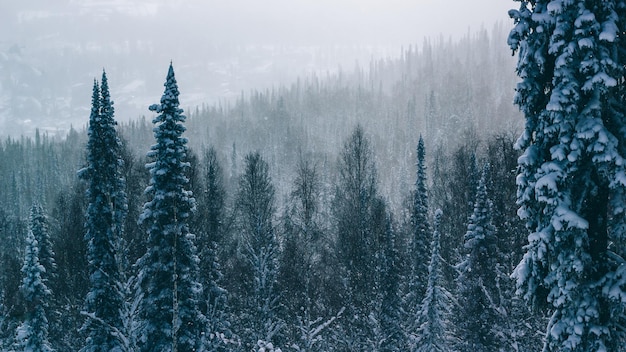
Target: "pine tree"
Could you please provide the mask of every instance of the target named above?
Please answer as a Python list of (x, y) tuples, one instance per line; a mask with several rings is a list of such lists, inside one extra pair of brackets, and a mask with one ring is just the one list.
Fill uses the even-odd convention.
[(55, 255), (52, 242), (50, 236), (49, 222), (44, 209), (42, 205), (38, 203), (34, 203), (31, 208), (29, 220), (30, 222), (30, 227), (38, 243), (39, 251), (39, 261), (45, 270), (45, 274), (42, 275), (42, 278), (47, 285), (56, 278), (56, 268)]
[(414, 321), (414, 325), (412, 329), (411, 344), (411, 351), (424, 352), (446, 352), (451, 350), (452, 340), (450, 336), (451, 328), (449, 325), (449, 320), (452, 304), (452, 296), (443, 285), (443, 280), (442, 267), (443, 261), (440, 254), (440, 238), (439, 227), (441, 222), (442, 212), (439, 208), (435, 213), (434, 228), (431, 246), (431, 258), (429, 266), (428, 280), (424, 297), (421, 304)]
[(246, 297), (244, 317), (240, 320), (243, 330), (241, 335), (248, 349), (260, 342), (267, 343), (275, 342), (284, 324), (277, 316), (279, 297), (276, 286), (278, 271), (279, 245), (273, 222), (275, 214), (275, 191), (271, 181), (268, 164), (262, 159), (259, 152), (247, 154), (244, 161), (244, 171), (239, 180), (239, 187), (236, 198), (236, 209), (239, 219), (238, 229), (241, 233), (241, 252), (247, 272), (247, 281), (246, 286), (249, 292), (242, 292)]
[(172, 65), (170, 64), (165, 85), (165, 91), (161, 99), (161, 103), (150, 106), (150, 110), (159, 114), (153, 120), (156, 143), (148, 154), (154, 161), (146, 165), (150, 169), (151, 179), (146, 192), (151, 198), (145, 205), (140, 221), (148, 227), (147, 252), (137, 263), (140, 270), (138, 279), (143, 297), (140, 314), (144, 322), (138, 343), (141, 351), (191, 351), (200, 349), (205, 319), (198, 307), (198, 300), (202, 292), (202, 287), (198, 280), (198, 267), (199, 261), (194, 243), (194, 236), (189, 231), (188, 223), (195, 208), (195, 201), (192, 194), (184, 188), (189, 184), (184, 172), (191, 165), (186, 161), (187, 147), (187, 139), (181, 136), (186, 129), (183, 124), (186, 118), (179, 107), (179, 92)]
[(623, 0), (559, 1), (534, 1), (518, 0), (521, 8), (509, 12), (516, 23), (509, 36), (508, 42), (513, 51), (519, 53), (517, 72), (521, 79), (515, 100), (525, 115), (525, 130), (515, 145), (525, 153), (519, 158), (518, 192), (519, 212), (530, 232), (526, 253), (514, 272), (519, 293), (529, 301), (545, 307), (552, 315), (547, 327), (545, 351), (614, 351), (625, 342), (624, 300), (626, 283), (626, 236), (624, 211), (626, 182), (624, 164), (626, 153), (624, 129), (624, 84), (626, 44), (622, 37), (625, 28), (626, 6)]
[[(85, 325), (85, 316), (81, 313), (85, 308), (85, 299), (90, 289), (89, 270), (87, 263), (88, 246), (85, 240), (85, 224), (87, 203), (86, 198), (86, 185), (75, 178), (74, 182), (69, 191), (60, 193), (55, 203), (51, 217), (58, 221), (55, 237), (55, 249), (58, 278), (54, 287), (55, 291), (51, 301), (53, 305), (49, 312), (54, 315), (50, 317), (50, 339), (52, 344), (60, 350), (78, 351), (84, 346), (87, 337), (85, 329), (80, 328)], [(71, 173), (76, 176), (76, 170)], [(68, 334), (68, 330), (75, 333)]]
[(407, 342), (407, 338), (403, 324), (404, 315), (403, 306), (404, 303), (400, 295), (400, 285), (403, 279), (401, 271), (400, 255), (396, 243), (396, 236), (393, 226), (392, 218), (390, 214), (386, 214), (385, 225), (385, 230), (382, 235), (381, 248), (378, 260), (380, 264), (380, 274), (378, 286), (379, 287), (380, 305), (379, 321), (382, 338), (378, 344), (380, 352), (395, 352), (406, 351), (408, 347)]
[(483, 169), (477, 190), (474, 205), (474, 211), (469, 220), (468, 229), (464, 237), (465, 256), (458, 266), (459, 275), (457, 283), (458, 289), (457, 321), (455, 325), (460, 343), (460, 351), (497, 351), (502, 347), (499, 338), (503, 328), (499, 314), (500, 304), (499, 280), (500, 276), (500, 264), (496, 230), (492, 220), (492, 203), (489, 197), (487, 187), (489, 168), (487, 163)]
[(87, 319), (84, 327), (89, 334), (83, 351), (120, 351), (125, 349), (126, 339), (122, 332), (122, 318), (121, 314), (125, 297), (121, 289), (122, 279), (119, 263), (118, 250), (122, 235), (123, 224), (127, 206), (124, 181), (120, 172), (121, 162), (120, 152), (121, 144), (115, 129), (113, 102), (111, 101), (106, 74), (103, 71), (101, 88), (94, 82), (92, 101), (92, 109), (89, 122), (87, 150), (87, 167), (79, 171), (79, 175), (88, 181), (87, 196), (89, 202), (86, 215), (85, 227), (86, 231), (85, 238), (88, 247), (87, 254), (89, 270), (90, 289), (86, 297), (85, 308)]
[(409, 290), (407, 298), (408, 310), (411, 311), (417, 307), (424, 295), (428, 276), (428, 266), (430, 259), (430, 254), (429, 249), (432, 236), (428, 219), (428, 196), (425, 153), (425, 148), (422, 136), (420, 134), (417, 150), (417, 167), (416, 188), (413, 194), (413, 201), (411, 207), (411, 215), (410, 219), (411, 229), (411, 245), (409, 255), (410, 267)]
[(20, 288), (26, 304), (26, 320), (18, 327), (16, 337), (16, 346), (19, 350), (37, 352), (47, 352), (54, 351), (48, 340), (48, 321), (46, 315), (47, 302), (51, 294), (42, 278), (42, 274), (45, 273), (45, 268), (39, 263), (39, 252), (38, 243), (32, 231), (29, 231), (26, 240), (27, 245), (25, 251), (24, 264), (22, 268), (23, 280)]
[(205, 227), (208, 236), (208, 240), (214, 242), (218, 243), (222, 241), (222, 235), (225, 218), (225, 204), (226, 194), (221, 164), (218, 159), (217, 152), (212, 146), (204, 154), (204, 159), (205, 167), (204, 171), (205, 181), (205, 192), (204, 196), (206, 205), (203, 227)]
[(510, 199), (515, 199), (516, 187), (515, 181), (517, 160), (520, 154), (514, 147), (515, 137), (511, 132), (504, 132), (493, 136), (487, 141), (486, 154), (490, 168), (490, 180), (488, 184), (490, 198), (493, 202), (492, 213), (493, 224), (497, 224), (498, 247), (500, 253), (498, 266), (500, 272), (505, 274), (500, 280), (499, 285), (500, 289), (501, 315), (500, 325), (502, 340), (506, 342), (504, 349), (514, 351), (522, 351), (541, 350), (543, 336), (542, 332), (545, 322), (542, 313), (537, 309), (532, 310), (523, 299), (515, 294), (515, 281), (509, 276), (523, 256), (528, 235), (524, 223), (517, 215), (518, 205)]

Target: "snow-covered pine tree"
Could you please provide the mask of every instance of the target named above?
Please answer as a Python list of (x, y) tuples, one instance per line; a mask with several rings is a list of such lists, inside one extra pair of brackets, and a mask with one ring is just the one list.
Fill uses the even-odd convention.
[(424, 295), (428, 277), (428, 267), (430, 260), (430, 247), (432, 234), (428, 218), (428, 195), (425, 152), (425, 146), (421, 134), (417, 146), (417, 174), (410, 212), (411, 239), (409, 255), (410, 273), (406, 303), (409, 316), (413, 315), (421, 302)]
[(123, 333), (122, 310), (125, 298), (122, 289), (122, 277), (118, 260), (118, 249), (122, 236), (123, 224), (127, 206), (124, 181), (120, 173), (121, 162), (120, 151), (121, 145), (115, 129), (113, 102), (111, 101), (106, 74), (103, 70), (100, 90), (95, 80), (92, 98), (92, 108), (89, 123), (87, 149), (87, 166), (79, 171), (79, 175), (88, 182), (87, 194), (88, 202), (85, 224), (90, 288), (85, 301), (85, 309), (86, 321), (84, 327), (88, 335), (83, 351), (122, 351), (126, 349), (126, 337)]
[(407, 351), (408, 345), (408, 341), (403, 324), (403, 319), (405, 319), (403, 308), (404, 303), (400, 294), (400, 285), (403, 279), (401, 271), (401, 259), (400, 254), (396, 245), (396, 236), (391, 215), (387, 212), (385, 220), (386, 225), (380, 243), (380, 249), (378, 258), (379, 266), (379, 270), (378, 287), (380, 299), (380, 306), (378, 314), (378, 322), (380, 327), (381, 337), (377, 344), (380, 352), (394, 352)]
[(541, 349), (545, 324), (543, 313), (538, 310), (529, 309), (527, 302), (515, 294), (515, 282), (509, 275), (520, 261), (525, 251), (524, 246), (527, 240), (527, 231), (522, 220), (517, 215), (518, 205), (510, 200), (515, 198), (517, 187), (515, 183), (517, 160), (520, 154), (514, 147), (517, 136), (509, 132), (493, 135), (488, 139), (485, 152), (486, 159), (490, 166), (490, 176), (488, 184), (489, 196), (493, 204), (491, 216), (493, 224), (497, 224), (498, 247), (500, 254), (497, 267), (500, 277), (499, 283), (501, 320), (499, 321), (501, 338), (505, 341), (504, 351), (536, 351)]
[(29, 230), (26, 239), (26, 245), (24, 263), (22, 269), (23, 280), (20, 288), (26, 305), (25, 321), (17, 328), (15, 341), (16, 349), (21, 351), (44, 352), (54, 351), (48, 340), (48, 321), (46, 315), (47, 302), (51, 294), (42, 278), (45, 268), (39, 263), (39, 250), (37, 241), (32, 231)]
[(42, 278), (48, 287), (50, 287), (50, 283), (56, 276), (56, 268), (55, 255), (52, 242), (50, 236), (49, 222), (45, 211), (42, 205), (36, 202), (31, 206), (29, 219), (31, 231), (32, 231), (38, 243), (39, 253), (39, 261), (46, 271), (42, 274)]
[[(85, 316), (81, 313), (85, 308), (85, 299), (90, 288), (89, 277), (89, 269), (86, 262), (88, 245), (85, 241), (85, 212), (87, 207), (85, 183), (74, 177), (70, 189), (59, 194), (53, 207), (52, 217), (57, 223), (55, 239), (55, 248), (58, 278), (54, 287), (54, 291), (50, 313), (50, 339), (52, 344), (60, 350), (69, 351), (78, 351), (85, 345), (86, 337), (85, 330), (81, 328), (85, 323)], [(76, 176), (76, 169), (67, 172)], [(84, 144), (79, 147), (84, 150)]]
[(536, 1), (518, 0), (521, 8), (508, 12), (516, 23), (508, 38), (509, 47), (519, 54), (517, 72), (522, 81), (517, 86), (516, 102), (526, 117), (525, 129), (515, 145), (525, 153), (519, 158), (518, 192), (519, 212), (530, 232), (526, 253), (514, 272), (519, 293), (527, 300), (545, 306), (552, 315), (547, 327), (545, 342), (545, 351), (614, 351), (625, 342), (624, 318), (626, 275), (625, 189), (626, 181), (624, 169), (626, 152), (624, 84), (626, 57), (626, 42), (622, 35), (626, 27), (626, 3), (622, 0), (557, 1), (541, 0)]
[(275, 214), (275, 190), (272, 184), (268, 165), (256, 151), (247, 155), (244, 160), (244, 171), (239, 180), (239, 186), (236, 198), (236, 209), (239, 219), (238, 229), (241, 233), (241, 252), (245, 266), (249, 272), (247, 276), (251, 282), (245, 283), (250, 291), (246, 293), (244, 308), (247, 318), (239, 320), (243, 330), (240, 334), (246, 344), (245, 348), (249, 349), (261, 342), (266, 343), (275, 343), (284, 325), (277, 315), (280, 294), (276, 288), (278, 272), (278, 265), (279, 245), (273, 222)]
[(205, 318), (199, 309), (198, 301), (202, 293), (202, 286), (198, 280), (198, 259), (193, 235), (189, 232), (188, 222), (195, 208), (195, 201), (192, 194), (186, 189), (188, 182), (184, 172), (191, 165), (186, 161), (187, 147), (187, 139), (181, 136), (186, 129), (183, 124), (186, 118), (179, 107), (179, 92), (172, 65), (170, 64), (165, 84), (165, 90), (160, 103), (150, 106), (150, 110), (159, 114), (153, 119), (156, 143), (148, 154), (153, 161), (147, 165), (151, 175), (150, 183), (146, 190), (151, 199), (145, 204), (140, 221), (148, 227), (147, 253), (138, 261), (139, 273), (139, 283), (143, 297), (140, 310), (143, 326), (137, 341), (141, 351), (192, 351), (201, 349), (202, 336), (205, 329)]
[(204, 166), (204, 201), (206, 208), (202, 214), (203, 220), (202, 226), (205, 228), (209, 241), (217, 243), (222, 242), (222, 233), (224, 224), (225, 212), (225, 204), (226, 194), (221, 163), (218, 158), (217, 151), (212, 146), (203, 152)]
[(431, 258), (429, 266), (428, 280), (424, 297), (421, 304), (414, 321), (414, 325), (411, 332), (411, 343), (410, 350), (416, 352), (446, 352), (451, 351), (452, 342), (451, 333), (451, 328), (449, 322), (452, 304), (452, 297), (450, 293), (443, 284), (443, 279), (442, 268), (443, 260), (440, 254), (440, 235), (439, 228), (443, 212), (438, 208), (435, 212), (434, 227), (431, 246)]
[(459, 276), (457, 282), (457, 293), (458, 301), (455, 327), (459, 341), (459, 351), (498, 351), (502, 347), (501, 340), (501, 326), (499, 280), (500, 276), (498, 268), (499, 262), (498, 241), (495, 227), (492, 220), (492, 203), (489, 197), (487, 186), (489, 171), (489, 165), (485, 163), (478, 185), (474, 203), (474, 211), (469, 220), (467, 232), (464, 237), (465, 242), (464, 246), (465, 250), (463, 260), (458, 266)]
[(29, 217), (29, 227), (33, 234), (38, 246), (38, 255), (39, 263), (43, 266), (44, 270), (41, 274), (42, 281), (51, 292), (44, 307), (45, 315), (49, 322), (49, 339), (51, 344), (54, 345), (53, 333), (55, 329), (61, 322), (59, 321), (60, 315), (58, 311), (55, 311), (56, 305), (52, 288), (55, 282), (57, 265), (56, 267), (55, 255), (52, 242), (50, 236), (49, 224), (47, 215), (42, 205), (38, 202), (34, 202), (31, 207)]

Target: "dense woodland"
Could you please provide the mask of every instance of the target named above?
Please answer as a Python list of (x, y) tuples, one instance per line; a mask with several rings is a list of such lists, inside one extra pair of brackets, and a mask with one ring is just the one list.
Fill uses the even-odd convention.
[[(458, 41), (437, 39), (404, 49), (399, 57), (373, 61), (352, 71), (302, 77), (293, 84), (260, 91), (242, 92), (238, 99), (188, 110), (181, 144), (180, 181), (186, 211), (176, 215), (182, 224), (180, 250), (187, 253), (188, 272), (174, 276), (190, 291), (179, 305), (196, 309), (179, 313), (190, 318), (195, 330), (179, 330), (197, 337), (197, 341), (181, 340), (180, 351), (201, 348), (212, 351), (522, 351), (541, 350), (547, 319), (546, 310), (533, 310), (515, 294), (515, 283), (510, 275), (522, 259), (528, 233), (517, 213), (515, 178), (520, 151), (512, 148), (522, 128), (522, 117), (514, 103), (515, 61), (506, 45), (506, 30), (498, 26), (470, 34)], [(145, 324), (151, 308), (150, 288), (162, 273), (147, 262), (160, 256), (156, 234), (158, 181), (159, 139), (163, 132), (145, 117), (115, 126), (116, 136), (108, 136), (109, 145), (123, 162), (112, 162), (124, 182), (110, 181), (116, 194), (113, 208), (97, 208), (98, 176), (96, 154), (108, 148), (93, 145), (95, 119), (84, 129), (72, 129), (63, 140), (39, 132), (33, 137), (8, 137), (0, 147), (0, 301), (0, 349), (23, 349), (24, 322), (45, 316), (47, 346), (57, 351), (91, 350), (103, 325), (115, 333), (119, 350), (150, 350), (149, 341), (161, 328)], [(94, 291), (94, 220), (106, 211), (113, 223), (108, 244), (112, 270), (117, 273), (112, 291)], [(107, 88), (105, 75), (94, 87), (93, 106), (114, 123), (110, 100), (122, 99)], [(119, 300), (117, 323), (97, 321), (98, 302)], [(162, 104), (151, 108), (164, 117), (174, 73), (170, 71)], [(25, 276), (43, 285), (27, 288)], [(157, 126), (166, 124), (157, 117)]]

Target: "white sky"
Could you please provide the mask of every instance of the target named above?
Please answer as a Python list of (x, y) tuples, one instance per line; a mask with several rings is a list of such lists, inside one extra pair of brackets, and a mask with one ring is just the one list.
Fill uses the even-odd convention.
[(404, 44), (420, 42), (423, 37), (434, 37), (440, 35), (458, 37), (465, 34), (469, 30), (476, 31), (483, 25), (489, 30), (495, 22), (512, 23), (507, 14), (508, 9), (519, 7), (513, 0), (245, 0), (207, 1), (195, 0), (177, 3), (206, 21), (208, 27), (254, 41), (279, 41), (296, 42), (300, 40), (315, 42), (359, 42), (363, 44)]
[[(421, 42), (424, 37), (435, 37), (439, 35), (459, 37), (470, 31), (475, 32), (483, 26), (489, 31), (498, 20), (506, 26), (512, 26), (512, 21), (508, 18), (507, 11), (519, 5), (512, 0), (140, 0), (64, 0), (58, 1), (40, 0), (18, 1), (0, 0), (0, 39), (11, 40), (12, 27), (17, 23), (28, 26), (30, 34), (47, 34), (57, 32), (62, 36), (71, 36), (82, 32), (96, 40), (100, 34), (117, 30), (116, 36), (127, 34), (131, 37), (164, 36), (173, 35), (180, 40), (188, 38), (196, 41), (199, 34), (206, 41), (251, 44), (323, 45), (330, 44), (389, 45), (403, 45)], [(50, 28), (40, 19), (51, 15), (64, 15), (59, 28)]]

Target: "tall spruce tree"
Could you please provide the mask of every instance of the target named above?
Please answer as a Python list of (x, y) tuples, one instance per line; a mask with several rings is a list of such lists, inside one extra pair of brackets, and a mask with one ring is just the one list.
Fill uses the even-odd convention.
[(515, 100), (525, 115), (525, 129), (515, 145), (525, 153), (519, 158), (518, 192), (519, 212), (530, 232), (526, 253), (514, 272), (519, 292), (528, 300), (546, 307), (551, 314), (545, 337), (545, 351), (614, 351), (625, 342), (625, 312), (626, 263), (625, 198), (626, 180), (624, 168), (626, 152), (625, 117), (625, 84), (626, 42), (622, 36), (626, 27), (626, 4), (623, 0), (557, 1), (542, 0), (536, 1), (518, 0), (521, 8), (508, 12), (516, 23), (508, 38), (509, 47), (519, 54), (517, 73), (521, 79)]
[(29, 220), (30, 222), (30, 228), (38, 243), (39, 253), (39, 261), (46, 271), (41, 277), (50, 289), (50, 282), (56, 278), (56, 268), (55, 255), (52, 242), (50, 236), (49, 222), (45, 211), (42, 205), (36, 202), (31, 207)]
[(48, 321), (46, 316), (47, 302), (51, 294), (42, 278), (45, 268), (39, 263), (39, 252), (38, 243), (32, 231), (29, 231), (26, 240), (26, 245), (24, 261), (22, 269), (23, 279), (20, 287), (26, 306), (26, 320), (18, 327), (16, 335), (16, 348), (23, 351), (44, 352), (54, 351), (48, 340)]
[(195, 201), (190, 191), (186, 190), (188, 180), (184, 171), (191, 166), (186, 160), (187, 154), (187, 139), (181, 136), (186, 129), (183, 124), (186, 118), (179, 107), (179, 92), (172, 65), (170, 64), (165, 84), (165, 90), (160, 103), (150, 106), (150, 110), (159, 114), (153, 119), (156, 143), (147, 155), (154, 161), (146, 165), (150, 169), (151, 181), (145, 192), (151, 197), (145, 205), (140, 219), (148, 228), (147, 253), (137, 262), (140, 270), (138, 279), (143, 297), (140, 312), (143, 323), (138, 342), (141, 351), (192, 351), (201, 349), (205, 320), (204, 316), (199, 309), (198, 299), (202, 293), (202, 286), (198, 280), (198, 259), (193, 235), (189, 232), (189, 221), (195, 208)]
[(85, 307), (87, 319), (84, 327), (88, 334), (84, 351), (121, 351), (126, 349), (127, 338), (123, 335), (122, 309), (124, 304), (125, 296), (121, 289), (122, 281), (118, 255), (119, 245), (122, 238), (123, 225), (127, 207), (125, 184), (120, 171), (122, 164), (120, 153), (121, 144), (115, 129), (113, 102), (111, 102), (106, 73), (103, 72), (100, 90), (95, 81), (92, 98), (92, 108), (89, 123), (87, 149), (87, 166), (79, 171), (79, 175), (88, 181), (87, 195), (88, 201), (85, 224), (90, 288), (86, 298)]
[(410, 273), (407, 299), (408, 311), (414, 313), (414, 309), (418, 307), (424, 295), (428, 277), (428, 267), (430, 259), (430, 245), (432, 235), (428, 218), (428, 195), (425, 153), (425, 147), (421, 134), (417, 146), (417, 174), (411, 207), (410, 226), (411, 224), (411, 245), (409, 253)]
[(457, 319), (455, 326), (459, 340), (459, 350), (464, 351), (496, 351), (503, 347), (499, 339), (503, 330), (502, 321), (500, 314), (499, 268), (500, 262), (496, 230), (492, 220), (492, 203), (489, 197), (487, 186), (490, 166), (486, 164), (483, 169), (476, 193), (474, 205), (474, 211), (469, 220), (467, 232), (464, 237), (464, 256), (462, 262), (458, 266), (459, 275), (457, 283), (458, 291)]
[(49, 323), (47, 327), (50, 344), (55, 345), (52, 336), (55, 325), (61, 325), (59, 312), (55, 310), (57, 303), (53, 301), (55, 296), (52, 288), (56, 277), (56, 267), (55, 255), (51, 238), (48, 217), (42, 205), (35, 201), (30, 209), (29, 222), (29, 228), (37, 242), (38, 256), (39, 262), (44, 269), (40, 274), (42, 282), (50, 292), (43, 307), (45, 316)]
[(451, 327), (449, 322), (452, 305), (452, 296), (448, 290), (443, 286), (444, 281), (442, 269), (443, 260), (440, 253), (440, 234), (439, 229), (443, 212), (439, 209), (435, 212), (434, 227), (431, 245), (431, 258), (429, 266), (428, 280), (424, 297), (415, 317), (414, 324), (411, 330), (411, 351), (420, 352), (445, 352), (450, 351), (453, 343), (451, 336)]
[[(387, 212), (385, 222), (385, 228), (382, 236), (378, 258), (379, 275), (378, 282), (380, 308), (379, 309), (378, 319), (382, 338), (378, 343), (378, 350), (382, 352), (395, 352), (406, 351), (408, 348), (408, 339), (403, 324), (403, 319), (405, 319), (403, 307), (403, 301), (400, 294), (400, 285), (403, 279), (401, 271), (401, 260), (396, 241), (396, 233), (393, 227), (393, 223), (391, 215)], [(385, 207), (381, 207), (383, 212)]]

